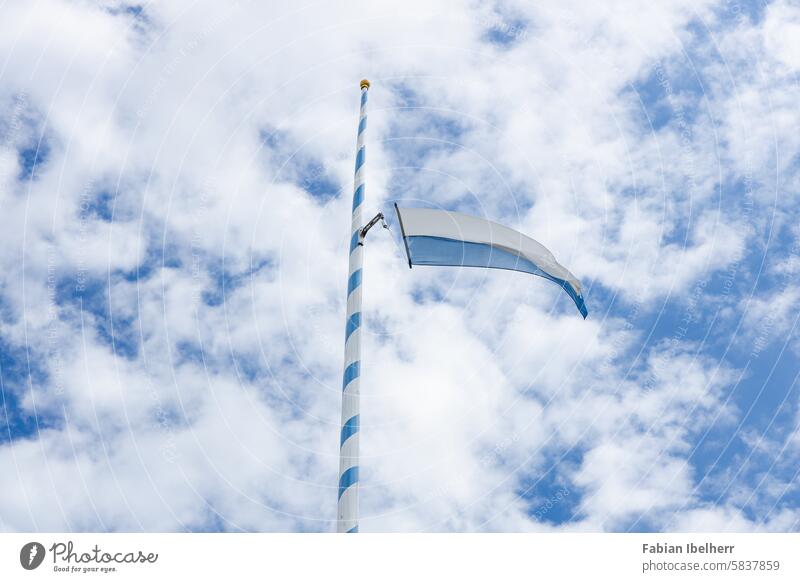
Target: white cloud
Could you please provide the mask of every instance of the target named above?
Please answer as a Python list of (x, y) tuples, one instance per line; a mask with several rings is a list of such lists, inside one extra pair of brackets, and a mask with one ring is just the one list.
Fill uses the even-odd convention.
[[(65, 413), (55, 427), (0, 447), (4, 478), (0, 514), (6, 529), (329, 529), (334, 513), (346, 235), (359, 77), (372, 78), (367, 208), (376, 210), (393, 195), (474, 210), (518, 226), (551, 247), (570, 269), (643, 312), (674, 296), (684, 301), (695, 285), (739, 259), (754, 229), (719, 208), (717, 165), (749, 154), (752, 166), (767, 158), (770, 132), (737, 131), (735, 105), (761, 116), (762, 81), (721, 91), (713, 111), (723, 111), (724, 144), (708, 135), (718, 127), (700, 111), (687, 145), (675, 120), (652, 132), (643, 125), (630, 85), (651, 76), (656, 63), (680, 63), (692, 18), (711, 19), (710, 3), (672, 3), (655, 6), (509, 3), (492, 9), (461, 3), (343, 3), (283, 8), (249, 2), (147, 4), (140, 18), (94, 4), (53, 1), (12, 6), (0, 29), (2, 103), (24, 92), (31, 121), (3, 150), (44, 136), (50, 151), (36, 179), (3, 189), (3, 302), (11, 313), (3, 336), (50, 368), (51, 382), (34, 386), (21, 401), (28, 411), (36, 400), (51, 414)], [(731, 368), (682, 338), (670, 347), (648, 344), (639, 321), (599, 313), (582, 322), (555, 287), (514, 274), (407, 269), (392, 242), (374, 230), (367, 247), (363, 411), (363, 530), (551, 530), (534, 519), (518, 488), (545, 468), (546, 459), (576, 447), (583, 461), (557, 471), (575, 494), (576, 529), (625, 528), (642, 514), (658, 526), (726, 523), (746, 528), (735, 514), (700, 508), (687, 458), (694, 437), (722, 407), (722, 393), (732, 382)], [(780, 10), (772, 7), (765, 23), (723, 38), (725, 51), (740, 37), (787, 68), (796, 65)], [(343, 194), (322, 203), (302, 180), (323, 173)], [(113, 224), (87, 212), (88, 199), (102, 189), (111, 195)], [(112, 353), (105, 337), (112, 324), (138, 347), (132, 357)], [(768, 111), (779, 125), (791, 121), (791, 95), (784, 91)], [(78, 299), (60, 303), (54, 323), (53, 277)], [(0, 174), (10, 181), (19, 171), (15, 156), (1, 156)], [(400, 151), (425, 148), (432, 153), (401, 168)], [(103, 284), (97, 296), (74, 290), (81, 276)], [(507, 47), (487, 42), (490, 32), (510, 35)], [(62, 362), (40, 360), (54, 349), (53, 330)], [(288, 168), (309, 159), (313, 170)], [(80, 297), (99, 304), (78, 310)], [(398, 175), (409, 182), (397, 193)], [(785, 148), (797, 146), (785, 132)]]

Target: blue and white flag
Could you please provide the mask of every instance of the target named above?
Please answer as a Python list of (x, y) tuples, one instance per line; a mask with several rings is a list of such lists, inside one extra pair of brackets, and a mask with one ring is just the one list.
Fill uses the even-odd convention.
[(552, 253), (538, 242), (515, 230), (484, 219), (455, 212), (417, 208), (400, 208), (395, 205), (410, 265), (464, 266), (494, 268), (520, 271), (544, 277), (560, 285), (573, 300), (585, 319), (588, 314), (582, 294), (581, 285), (574, 275), (556, 261)]

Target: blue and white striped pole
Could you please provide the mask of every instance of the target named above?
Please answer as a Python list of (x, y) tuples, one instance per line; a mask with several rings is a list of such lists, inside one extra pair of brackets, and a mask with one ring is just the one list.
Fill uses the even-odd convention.
[(360, 383), (362, 279), (363, 252), (362, 235), (362, 208), (365, 192), (365, 153), (364, 138), (367, 122), (366, 110), (368, 97), (369, 81), (363, 79), (360, 84), (361, 90), (361, 100), (357, 142), (351, 227), (350, 232), (348, 280), (342, 403), (337, 522), (337, 532), (358, 533), (358, 512)]

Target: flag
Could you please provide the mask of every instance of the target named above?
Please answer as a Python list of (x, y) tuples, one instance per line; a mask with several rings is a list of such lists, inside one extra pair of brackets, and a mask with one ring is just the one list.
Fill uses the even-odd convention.
[(400, 208), (395, 204), (409, 265), (463, 266), (493, 268), (520, 271), (543, 277), (561, 286), (572, 299), (584, 318), (588, 315), (583, 296), (580, 282), (564, 267), (558, 263), (552, 253), (537, 241), (515, 230), (481, 218), (450, 211), (418, 208)]

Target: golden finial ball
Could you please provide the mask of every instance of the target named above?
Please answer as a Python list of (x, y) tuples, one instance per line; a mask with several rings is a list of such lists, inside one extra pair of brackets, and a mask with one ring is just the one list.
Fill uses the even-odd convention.
[(370, 85), (370, 82), (366, 79), (362, 79), (360, 82), (360, 86), (362, 90), (365, 89), (369, 89)]

